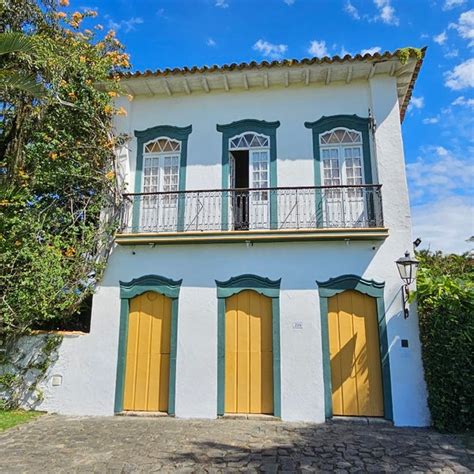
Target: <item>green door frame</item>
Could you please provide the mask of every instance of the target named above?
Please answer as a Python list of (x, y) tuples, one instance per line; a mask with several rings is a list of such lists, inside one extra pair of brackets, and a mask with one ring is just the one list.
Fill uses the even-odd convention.
[[(370, 119), (353, 115), (342, 115), (324, 116), (313, 122), (304, 122), (305, 127), (312, 130), (313, 148), (314, 178), (315, 186), (322, 186), (321, 165), (321, 157), (320, 152), (319, 135), (336, 128), (344, 128), (356, 130), (362, 134), (362, 142), (365, 184), (373, 184), (373, 179), (371, 153), (369, 129)], [(321, 194), (315, 198), (316, 208), (316, 221), (318, 226), (321, 226), (323, 221), (323, 207), (322, 196)]]
[[(179, 191), (185, 191), (186, 187), (187, 149), (188, 138), (193, 126), (181, 127), (166, 125), (160, 125), (140, 131), (135, 130), (134, 134), (137, 139), (137, 152), (135, 182), (134, 190), (136, 194), (142, 192), (143, 170), (143, 154), (144, 144), (160, 137), (164, 137), (179, 141), (181, 142), (180, 162), (180, 166), (178, 188)], [(184, 231), (185, 198), (184, 194), (180, 194), (178, 200), (178, 210), (177, 231)], [(138, 200), (134, 200), (132, 213), (132, 232), (138, 232), (140, 219), (140, 206)]]
[(169, 389), (168, 402), (168, 415), (175, 415), (176, 366), (177, 348), (178, 312), (178, 300), (180, 288), (182, 280), (175, 281), (162, 276), (154, 275), (146, 275), (127, 282), (120, 281), (120, 294), (121, 304), (119, 334), (115, 399), (114, 412), (119, 413), (123, 411), (123, 404), (125, 377), (129, 314), (130, 306), (130, 299), (149, 291), (157, 292), (171, 299), (171, 324), (170, 347)]
[(281, 417), (281, 379), (280, 356), (280, 319), (279, 296), (281, 279), (273, 280), (255, 275), (249, 274), (244, 274), (236, 277), (232, 277), (226, 281), (216, 281), (217, 288), (218, 308), (218, 365), (217, 396), (217, 414), (221, 416), (224, 415), (225, 407), (225, 324), (226, 298), (234, 295), (246, 290), (251, 290), (268, 297), (272, 299), (272, 339), (273, 361), (273, 391), (274, 413), (274, 417)]
[[(252, 132), (268, 136), (270, 141), (270, 187), (277, 187), (277, 153), (276, 130), (280, 125), (280, 121), (268, 122), (263, 120), (249, 119), (245, 119), (228, 124), (216, 125), (217, 130), (222, 133), (222, 189), (229, 189), (229, 141), (232, 137), (247, 132)], [(270, 193), (270, 228), (273, 229), (277, 228), (278, 224), (277, 197), (275, 193)], [(229, 197), (225, 191), (222, 196), (222, 205), (221, 214), (222, 216), (221, 227), (223, 231), (229, 230), (228, 213), (228, 201)]]
[(392, 394), (391, 385), (389, 349), (384, 299), (384, 291), (385, 283), (380, 283), (373, 280), (367, 280), (361, 277), (351, 274), (347, 274), (322, 282), (316, 281), (319, 290), (320, 306), (321, 329), (323, 360), (323, 370), (325, 397), (325, 414), (327, 418), (333, 417), (332, 404), (332, 390), (329, 345), (328, 312), (328, 299), (346, 290), (354, 290), (366, 295), (370, 296), (376, 299), (377, 316), (378, 322), (380, 354), (381, 358), (383, 394), (384, 404), (384, 417), (389, 420), (393, 420)]

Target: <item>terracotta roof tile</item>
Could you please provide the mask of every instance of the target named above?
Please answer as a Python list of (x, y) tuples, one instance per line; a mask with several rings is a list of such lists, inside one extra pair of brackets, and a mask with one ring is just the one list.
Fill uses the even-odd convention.
[[(261, 69), (265, 69), (277, 67), (285, 67), (321, 64), (350, 63), (364, 61), (369, 61), (388, 60), (401, 57), (403, 49), (398, 49), (392, 52), (388, 51), (381, 53), (367, 53), (363, 55), (359, 54), (353, 55), (347, 54), (342, 57), (337, 55), (331, 57), (327, 56), (320, 58), (287, 59), (268, 61), (264, 60), (260, 62), (255, 61), (217, 65), (205, 66), (180, 67), (160, 69), (120, 73), (119, 77), (126, 79), (131, 78), (161, 77), (182, 75), (231, 71), (239, 71)], [(426, 47), (421, 49), (421, 56), (418, 60), (400, 111), (402, 122), (412, 95), (413, 88), (424, 58)], [(413, 48), (409, 48), (410, 58), (415, 58), (416, 54)]]

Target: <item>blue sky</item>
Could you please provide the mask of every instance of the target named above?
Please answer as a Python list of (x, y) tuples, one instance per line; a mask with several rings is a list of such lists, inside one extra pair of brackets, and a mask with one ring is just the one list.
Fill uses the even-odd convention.
[(423, 246), (450, 252), (466, 251), (474, 247), (465, 241), (474, 234), (474, 57), (474, 2), (467, 0), (150, 0), (97, 0), (92, 4), (77, 4), (72, 0), (70, 10), (87, 7), (98, 10), (98, 20), (106, 29), (113, 28), (130, 53), (134, 71), (167, 67), (218, 64), (253, 60), (308, 57), (395, 49), (406, 46), (428, 46), (427, 55), (403, 126), (406, 160), (415, 237), (422, 237)]

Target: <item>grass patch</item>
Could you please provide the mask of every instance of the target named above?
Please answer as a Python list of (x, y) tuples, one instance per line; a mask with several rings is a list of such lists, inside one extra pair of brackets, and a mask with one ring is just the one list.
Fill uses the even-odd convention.
[(0, 410), (0, 431), (2, 431), (17, 425), (31, 420), (43, 414), (42, 412), (34, 411), (15, 410), (9, 411)]

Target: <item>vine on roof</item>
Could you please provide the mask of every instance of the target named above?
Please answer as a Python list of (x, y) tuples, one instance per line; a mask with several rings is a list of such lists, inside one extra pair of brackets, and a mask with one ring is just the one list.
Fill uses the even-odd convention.
[(395, 54), (403, 65), (407, 63), (410, 58), (410, 57), (414, 57), (418, 60), (422, 59), (423, 53), (423, 52), (421, 48), (410, 47), (406, 47), (404, 48), (398, 49), (395, 53)]

